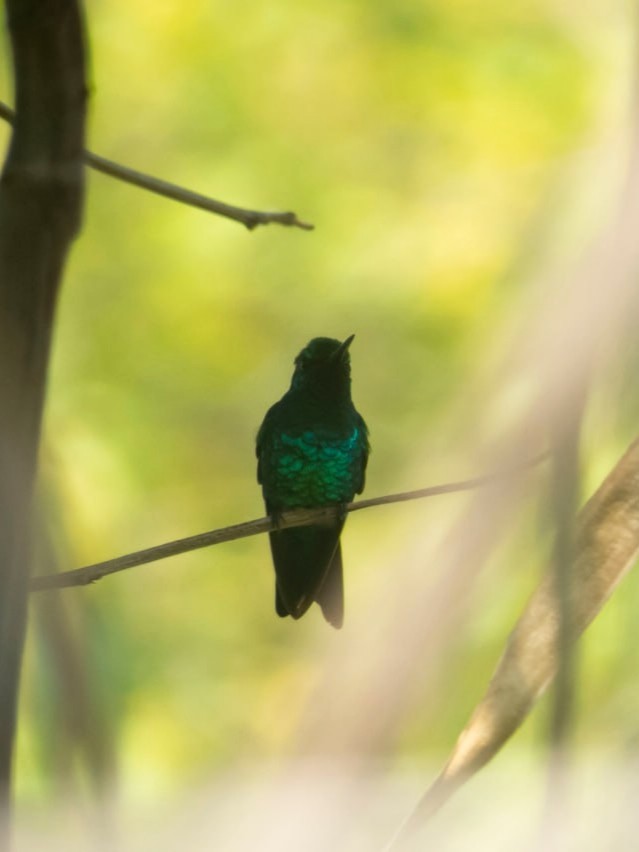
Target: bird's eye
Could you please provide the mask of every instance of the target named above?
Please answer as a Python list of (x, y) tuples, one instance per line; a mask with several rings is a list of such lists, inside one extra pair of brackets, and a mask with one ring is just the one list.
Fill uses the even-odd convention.
[(303, 353), (298, 355), (295, 361), (296, 366), (304, 369), (309, 363), (310, 359), (307, 354)]

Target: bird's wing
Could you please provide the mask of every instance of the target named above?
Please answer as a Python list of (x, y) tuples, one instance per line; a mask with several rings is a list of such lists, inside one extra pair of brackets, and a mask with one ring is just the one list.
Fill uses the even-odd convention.
[(355, 489), (355, 493), (360, 494), (364, 490), (366, 469), (370, 452), (370, 445), (368, 435), (368, 428), (363, 418), (357, 412), (357, 423), (360, 433), (362, 441), (361, 452), (362, 452), (360, 469), (361, 471), (361, 477)]
[(273, 405), (267, 412), (257, 434), (256, 443), (256, 455), (258, 460), (257, 469), (257, 480), (259, 484), (263, 484), (264, 478), (264, 455), (265, 447), (269, 442), (277, 414), (278, 402)]

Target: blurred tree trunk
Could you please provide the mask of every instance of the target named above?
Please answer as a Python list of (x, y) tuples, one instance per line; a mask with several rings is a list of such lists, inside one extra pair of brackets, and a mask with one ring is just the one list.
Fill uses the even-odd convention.
[[(84, 143), (86, 91), (84, 75), (84, 45), (82, 21), (77, 0), (5, 0), (14, 71), (16, 118), (8, 154), (0, 180), (0, 807), (6, 818), (8, 812), (20, 666), (26, 620), (31, 506), (54, 312), (60, 278), (69, 247), (80, 226), (83, 192), (82, 152)], [(0, 848), (6, 847), (6, 835), (0, 838)]]

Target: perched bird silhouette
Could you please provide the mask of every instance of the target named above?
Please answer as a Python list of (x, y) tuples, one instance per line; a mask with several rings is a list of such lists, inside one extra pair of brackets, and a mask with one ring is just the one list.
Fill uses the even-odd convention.
[[(276, 521), (284, 510), (345, 504), (363, 490), (369, 450), (367, 426), (351, 401), (349, 348), (354, 336), (342, 341), (323, 337), (313, 338), (297, 357), (290, 389), (267, 413), (258, 433), (256, 451), (258, 460), (257, 477), (262, 489), (267, 511)], [(271, 531), (269, 536), (276, 577), (275, 605), (278, 615), (300, 618), (315, 601), (319, 604), (327, 621), (338, 629), (343, 623), (343, 581), (340, 536), (345, 520), (345, 514), (329, 523)]]

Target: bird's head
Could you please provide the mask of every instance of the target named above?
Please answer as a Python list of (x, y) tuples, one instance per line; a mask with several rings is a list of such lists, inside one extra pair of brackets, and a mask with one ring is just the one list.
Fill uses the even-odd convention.
[(293, 389), (315, 389), (319, 391), (337, 392), (350, 387), (350, 362), (349, 347), (355, 336), (351, 335), (342, 342), (333, 338), (318, 337), (311, 340), (301, 351), (295, 359), (295, 369), (292, 382)]

